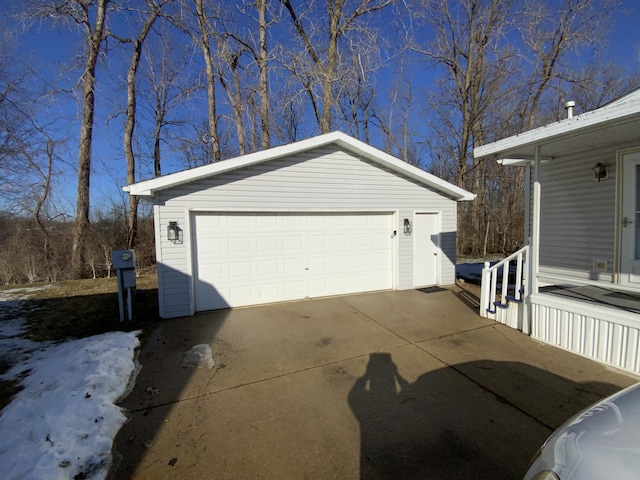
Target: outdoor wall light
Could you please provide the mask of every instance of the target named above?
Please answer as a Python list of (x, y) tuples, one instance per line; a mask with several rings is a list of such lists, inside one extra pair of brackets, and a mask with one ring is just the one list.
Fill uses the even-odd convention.
[(410, 236), (412, 232), (412, 226), (410, 220), (407, 218), (405, 218), (404, 221), (404, 234), (408, 236)]
[(180, 228), (177, 221), (170, 221), (167, 230), (167, 239), (174, 243), (181, 243), (182, 241), (181, 229)]
[(608, 177), (608, 171), (607, 166), (602, 164), (603, 163), (598, 162), (592, 169), (594, 173), (594, 182), (596, 179), (599, 183), (602, 179), (607, 179)]

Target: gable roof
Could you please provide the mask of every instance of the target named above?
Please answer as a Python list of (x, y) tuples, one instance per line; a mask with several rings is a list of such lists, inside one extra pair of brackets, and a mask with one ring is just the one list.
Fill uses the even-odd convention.
[(290, 144), (280, 146), (218, 162), (170, 174), (160, 177), (125, 186), (123, 190), (137, 196), (152, 199), (159, 192), (183, 184), (210, 177), (220, 175), (238, 169), (254, 165), (317, 148), (333, 144), (345, 150), (365, 158), (391, 170), (406, 176), (425, 186), (450, 196), (456, 200), (472, 200), (476, 196), (467, 191), (369, 145), (339, 131), (335, 131)]
[(516, 164), (520, 160), (530, 160), (534, 158), (536, 146), (540, 146), (542, 158), (558, 157), (572, 152), (592, 150), (596, 148), (619, 145), (635, 139), (640, 143), (640, 88), (600, 108), (488, 144), (474, 148), (474, 157), (478, 159), (482, 158), (502, 160), (506, 163)]

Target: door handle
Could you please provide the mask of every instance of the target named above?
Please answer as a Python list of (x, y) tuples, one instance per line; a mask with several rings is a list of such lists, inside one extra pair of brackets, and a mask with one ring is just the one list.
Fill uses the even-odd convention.
[(622, 226), (625, 227), (626, 227), (634, 222), (629, 221), (627, 217), (624, 217), (622, 222)]

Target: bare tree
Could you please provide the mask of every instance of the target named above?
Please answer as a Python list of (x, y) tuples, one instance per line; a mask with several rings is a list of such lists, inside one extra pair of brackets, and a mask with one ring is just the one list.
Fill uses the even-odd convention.
[(425, 43), (415, 35), (410, 48), (445, 73), (430, 100), (432, 142), (440, 155), (455, 165), (455, 183), (476, 193), (476, 200), (460, 209), (459, 228), (462, 250), (475, 255), (517, 244), (506, 237), (517, 234), (518, 230), (513, 223), (524, 202), (515, 198), (522, 189), (523, 169), (504, 169), (491, 162), (473, 162), (472, 147), (502, 137), (520, 132), (557, 118), (558, 85), (565, 85), (572, 76), (570, 66), (565, 63), (566, 53), (589, 45), (593, 31), (600, 31), (618, 0), (565, 0), (553, 3), (536, 0), (517, 2), (513, 0), (422, 0), (413, 5), (416, 16), (425, 20), (434, 35), (433, 40)]
[[(306, 55), (312, 60), (313, 71), (299, 71), (296, 65), (300, 59), (289, 62), (289, 67), (299, 79), (310, 98), (319, 128), (322, 133), (326, 133), (331, 130), (332, 110), (337, 106), (339, 95), (334, 88), (338, 82), (345, 80), (339, 71), (340, 59), (340, 41), (353, 30), (358, 29), (358, 33), (362, 34), (366, 29), (363, 23), (357, 24), (360, 19), (374, 12), (382, 10), (391, 4), (392, 0), (361, 0), (357, 2), (351, 2), (347, 0), (336, 0), (327, 2), (326, 16), (322, 21), (326, 26), (327, 31), (321, 32), (312, 26), (312, 22), (305, 23), (303, 19), (307, 15), (301, 15), (293, 6), (289, 0), (281, 0), (282, 4), (288, 12), (295, 29), (303, 45)], [(310, 2), (308, 9), (314, 8), (314, 2)], [(353, 58), (358, 56), (353, 54), (346, 56)], [(321, 20), (315, 16), (314, 21)], [(371, 50), (370, 43), (367, 50)]]
[(202, 51), (205, 67), (207, 87), (208, 107), (208, 125), (209, 129), (208, 134), (212, 149), (212, 157), (214, 162), (221, 161), (221, 156), (220, 141), (218, 131), (218, 122), (216, 109), (215, 68), (213, 53), (211, 45), (211, 35), (214, 30), (204, 6), (204, 0), (194, 0), (198, 27), (198, 34), (191, 31), (192, 36)]
[[(233, 113), (236, 130), (239, 154), (243, 155), (247, 152), (246, 143), (246, 137), (244, 125), (243, 113), (244, 99), (247, 97), (243, 93), (241, 78), (243, 68), (240, 61), (247, 50), (245, 46), (241, 43), (234, 41), (232, 36), (226, 35), (217, 35), (218, 57), (222, 60), (218, 64), (218, 76), (220, 83), (227, 94)], [(226, 65), (230, 74), (230, 78), (227, 77), (227, 72), (223, 71), (223, 65)]]
[[(128, 185), (135, 183), (136, 179), (135, 171), (136, 163), (133, 147), (133, 137), (136, 120), (137, 108), (136, 85), (136, 77), (142, 54), (143, 45), (153, 25), (159, 16), (163, 5), (167, 0), (157, 3), (152, 0), (146, 0), (150, 11), (136, 38), (120, 39), (120, 41), (130, 43), (134, 46), (127, 74), (127, 97), (126, 118), (123, 138), (125, 155), (127, 166), (127, 173), (126, 180)], [(129, 198), (128, 221), (127, 248), (131, 249), (135, 248), (137, 231), (138, 197), (130, 194)]]
[(271, 145), (269, 123), (269, 103), (268, 72), (267, 18), (267, 0), (257, 0), (256, 4), (258, 11), (259, 45), (257, 59), (260, 75), (260, 86), (259, 90), (260, 100), (260, 108), (262, 148), (267, 150)]
[[(620, 0), (561, 0), (552, 5), (541, 1), (527, 1), (520, 13), (518, 26), (525, 49), (522, 54), (524, 60), (530, 63), (527, 76), (530, 80), (522, 85), (522, 93), (519, 97), (521, 103), (520, 130), (527, 130), (549, 121), (549, 117), (540, 117), (541, 105), (552, 81), (556, 79), (566, 80), (572, 69), (562, 64), (564, 55), (569, 52), (578, 50), (587, 46), (593, 46), (593, 33), (598, 31), (600, 36), (605, 33), (610, 22), (610, 16), (616, 7), (620, 5)], [(545, 110), (554, 112), (552, 107)], [(551, 101), (555, 100), (552, 95)]]
[(95, 108), (95, 80), (96, 67), (104, 35), (107, 7), (109, 0), (96, 0), (95, 17), (90, 18), (93, 11), (87, 3), (79, 1), (73, 3), (69, 2), (62, 5), (67, 10), (60, 13), (71, 16), (75, 22), (82, 26), (85, 34), (86, 50), (85, 65), (82, 77), (83, 88), (82, 115), (79, 143), (78, 166), (78, 179), (75, 224), (70, 266), (71, 270), (70, 274), (72, 278), (81, 278), (84, 264), (83, 258), (89, 226), (91, 154)]
[(70, 0), (63, 2), (56, 2), (52, 0), (33, 1), (29, 7), (28, 16), (34, 19), (45, 19), (77, 26), (83, 34), (84, 58), (84, 65), (81, 77), (82, 89), (82, 113), (80, 122), (79, 145), (77, 169), (77, 179), (76, 206), (73, 241), (71, 252), (70, 273), (71, 278), (81, 278), (83, 270), (85, 250), (89, 226), (90, 190), (90, 183), (93, 133), (96, 95), (95, 97), (96, 68), (106, 30), (106, 22), (110, 0)]
[[(141, 113), (150, 130), (145, 130), (145, 138), (151, 139), (151, 154), (153, 165), (153, 175), (158, 178), (162, 173), (162, 144), (167, 142), (175, 144), (174, 137), (179, 136), (178, 131), (190, 123), (187, 118), (188, 110), (184, 107), (189, 104), (191, 96), (203, 87), (198, 78), (194, 77), (191, 53), (186, 49), (181, 49), (176, 46), (180, 44), (180, 39), (176, 38), (169, 30), (164, 29), (146, 45), (147, 51), (143, 65), (142, 76), (144, 80), (144, 87), (139, 90), (141, 105)], [(178, 110), (184, 111), (177, 115)]]

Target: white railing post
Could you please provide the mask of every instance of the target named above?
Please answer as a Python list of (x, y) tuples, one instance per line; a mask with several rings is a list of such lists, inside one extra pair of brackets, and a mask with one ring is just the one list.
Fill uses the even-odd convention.
[(526, 246), (523, 270), (525, 276), (522, 288), (523, 291), (522, 296), (523, 303), (522, 318), (522, 332), (527, 335), (531, 335), (531, 311), (530, 292), (531, 294), (528, 277), (530, 257), (530, 252), (531, 246)]
[(522, 288), (522, 283), (523, 261), (523, 255), (524, 249), (518, 254), (517, 261), (515, 282), (514, 289), (515, 287), (514, 296), (518, 301), (523, 301)]
[[(523, 303), (522, 307), (518, 307), (518, 311), (525, 310), (525, 319), (527, 315), (528, 296), (530, 293), (528, 278), (525, 278), (528, 268), (530, 256), (530, 247), (527, 245), (509, 256), (491, 266), (489, 262), (484, 262), (484, 267), (482, 271), (482, 277), (479, 313), (482, 317), (489, 318), (496, 318), (496, 308), (504, 308), (512, 302)], [(510, 263), (516, 260), (516, 275), (513, 295), (509, 295), (509, 275)], [(500, 292), (497, 291), (498, 274), (502, 275), (502, 286)], [(496, 296), (499, 292), (500, 297), (499, 302), (496, 302)], [(523, 331), (528, 327), (525, 320)]]
[(509, 275), (510, 263), (507, 259), (502, 267), (502, 284), (500, 302), (503, 305), (507, 304), (507, 300), (509, 280)]
[(479, 313), (481, 317), (488, 317), (487, 311), (490, 295), (489, 296), (490, 283), (489, 279), (490, 271), (490, 262), (484, 262), (484, 267), (482, 271), (481, 290), (481, 295), (480, 302)]

